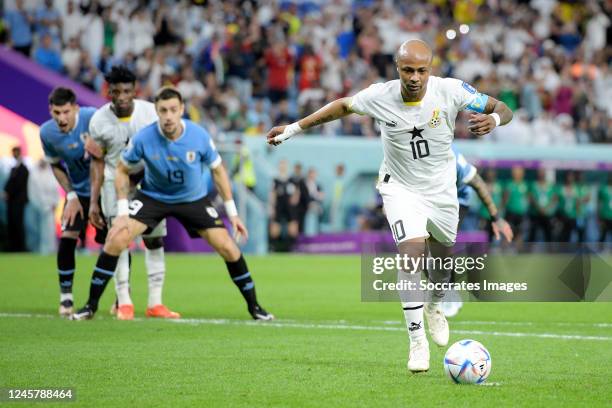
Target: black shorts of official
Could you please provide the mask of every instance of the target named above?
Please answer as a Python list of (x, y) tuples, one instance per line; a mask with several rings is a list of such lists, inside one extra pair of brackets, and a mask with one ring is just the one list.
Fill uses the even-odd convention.
[(521, 234), (522, 228), (524, 222), (526, 217), (525, 214), (519, 214), (511, 212), (507, 212), (505, 215), (505, 218), (512, 228), (514, 232), (514, 235), (517, 236)]
[(279, 223), (297, 221), (298, 219), (298, 214), (297, 210), (295, 206), (287, 205), (277, 205), (275, 209), (275, 213), (272, 221)]
[[(138, 190), (130, 206), (131, 210), (130, 217), (146, 225), (147, 229), (144, 234), (151, 233), (156, 226), (165, 218), (172, 216), (178, 220), (188, 232), (191, 238), (196, 238), (200, 236), (198, 231), (205, 229), (216, 228), (225, 228), (225, 226), (209, 199), (205, 197), (192, 202), (180, 203), (165, 203), (157, 200), (146, 195)], [(138, 209), (135, 213), (131, 213), (136, 209)], [(139, 202), (143, 205), (134, 204)]]
[[(83, 217), (79, 214), (77, 214), (72, 225), (62, 224), (62, 231), (76, 231), (80, 233), (86, 229), (88, 222), (88, 216), (90, 204), (90, 196), (85, 196), (77, 195), (79, 201), (83, 210)], [(96, 232), (95, 238), (95, 242), (99, 244), (104, 244), (106, 237), (108, 231), (107, 230), (106, 226), (102, 229), (95, 228)], [(64, 211), (67, 204), (67, 199), (64, 204)]]

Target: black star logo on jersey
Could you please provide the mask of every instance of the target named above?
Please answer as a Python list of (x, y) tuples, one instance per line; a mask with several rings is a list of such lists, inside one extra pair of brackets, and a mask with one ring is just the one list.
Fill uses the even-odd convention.
[(422, 133), (425, 129), (419, 129), (414, 126), (413, 128), (414, 129), (408, 132), (412, 135), (412, 139), (411, 140), (417, 137), (423, 138)]

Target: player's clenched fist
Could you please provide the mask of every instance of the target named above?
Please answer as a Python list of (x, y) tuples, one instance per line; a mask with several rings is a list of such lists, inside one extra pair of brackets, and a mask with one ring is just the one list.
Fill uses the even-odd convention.
[(491, 115), (483, 114), (472, 113), (470, 116), (468, 130), (469, 128), (470, 132), (478, 136), (481, 136), (491, 132), (496, 126), (495, 119)]
[(280, 140), (278, 140), (277, 136), (282, 135), (286, 127), (287, 126), (278, 126), (274, 127), (268, 132), (267, 137), (267, 143), (274, 146), (281, 144), (284, 139)]

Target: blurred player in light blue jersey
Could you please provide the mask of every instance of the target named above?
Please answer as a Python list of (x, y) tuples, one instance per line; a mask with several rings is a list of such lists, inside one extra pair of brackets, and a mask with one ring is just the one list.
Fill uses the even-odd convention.
[[(97, 109), (90, 107), (79, 107), (76, 102), (76, 94), (69, 88), (58, 87), (52, 91), (49, 97), (49, 107), (52, 118), (42, 125), (40, 131), (40, 136), (46, 160), (50, 163), (55, 177), (66, 193), (66, 201), (62, 217), (62, 232), (57, 257), (57, 264), (60, 286), (60, 302), (59, 313), (63, 316), (70, 316), (73, 311), (73, 299), (72, 290), (75, 267), (75, 250), (80, 232), (86, 228), (88, 223), (89, 200), (90, 194), (90, 159), (84, 148), (84, 142), (87, 135), (90, 120)], [(104, 231), (98, 230), (97, 239), (100, 243), (104, 242)]]
[[(475, 190), (479, 198), (486, 207), (491, 218), (491, 227), (496, 240), (502, 236), (510, 243), (513, 238), (513, 232), (510, 226), (504, 219), (500, 217), (497, 207), (483, 179), (478, 175), (476, 167), (467, 161), (463, 154), (459, 152), (454, 143), (451, 147), (456, 159), (457, 181), (457, 196), (459, 204), (459, 226), (468, 212), (472, 194)], [(449, 297), (458, 299), (458, 301), (445, 301), (442, 306), (445, 316), (450, 317), (455, 316), (462, 306), (462, 301), (455, 293), (451, 293)]]
[[(162, 88), (155, 98), (155, 107), (160, 120), (141, 130), (132, 138), (117, 167), (115, 182), (117, 193), (117, 216), (110, 231), (102, 252), (97, 261), (92, 278), (89, 298), (86, 305), (72, 316), (74, 320), (92, 319), (97, 309), (99, 300), (116, 267), (119, 255), (135, 237), (152, 230), (167, 216), (173, 216), (180, 221), (192, 237), (201, 236), (224, 258), (230, 275), (246, 301), (249, 313), (255, 320), (270, 320), (275, 318), (258, 304), (253, 280), (239, 248), (230, 236), (216, 210), (206, 197), (207, 190), (202, 173), (207, 165), (211, 170), (212, 176), (218, 191), (225, 203), (225, 210), (231, 222), (236, 239), (248, 238), (248, 232), (238, 215), (232, 196), (230, 182), (220, 157), (209, 134), (201, 127), (188, 120), (180, 120), (185, 110), (181, 94), (173, 88)], [(128, 170), (142, 161), (144, 162), (144, 178), (134, 199), (128, 204), (129, 181)]]

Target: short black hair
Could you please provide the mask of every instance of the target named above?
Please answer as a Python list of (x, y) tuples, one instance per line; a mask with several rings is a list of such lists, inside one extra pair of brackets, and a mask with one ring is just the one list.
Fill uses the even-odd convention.
[(72, 89), (65, 87), (57, 87), (49, 94), (48, 100), (50, 105), (62, 106), (68, 103), (72, 104), (76, 103), (76, 95)]
[(171, 99), (176, 98), (180, 101), (179, 102), (183, 103), (183, 98), (181, 94), (176, 88), (167, 86), (168, 87), (162, 87), (156, 94), (154, 100), (155, 103), (162, 100), (167, 100)]
[(105, 79), (108, 84), (131, 83), (136, 83), (136, 76), (127, 66), (123, 65), (117, 65), (112, 67), (110, 72), (105, 75)]

